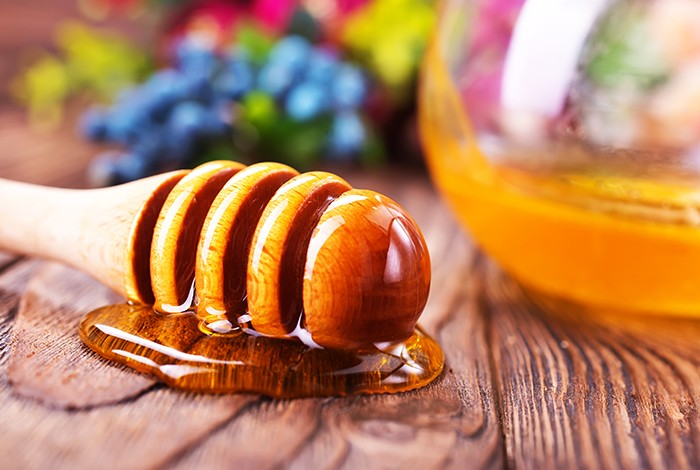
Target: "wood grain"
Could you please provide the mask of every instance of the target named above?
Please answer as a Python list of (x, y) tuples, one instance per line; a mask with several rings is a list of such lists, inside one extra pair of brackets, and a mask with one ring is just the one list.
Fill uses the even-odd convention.
[[(309, 468), (353, 467), (360, 464), (383, 468), (422, 464), (431, 467), (501, 467), (504, 461), (503, 442), (492, 386), (485, 321), (466, 276), (474, 275), (474, 251), (423, 179), (389, 174), (360, 175), (352, 172), (346, 174), (354, 186), (380, 190), (407, 207), (424, 229), (434, 262), (433, 293), (422, 321), (448, 351), (448, 371), (435, 384), (423, 390), (398, 395), (325, 400), (273, 401), (251, 396), (212, 396), (184, 394), (153, 385), (134, 395), (127, 382), (145, 380), (143, 376), (107, 363), (85, 350), (78, 355), (75, 331), (69, 326), (85, 307), (104, 301), (106, 292), (82, 275), (68, 268), (0, 255), (0, 265), (14, 262), (5, 270), (0, 266), (0, 455), (3, 468), (187, 468), (274, 467)], [(0, 108), (0, 177), (67, 187), (84, 187), (86, 162), (98, 151), (75, 136), (73, 116), (69, 115), (62, 130), (46, 134), (27, 128), (21, 112)], [(11, 60), (0, 63), (0, 76), (6, 77), (14, 71), (21, 44), (46, 45), (53, 25), (75, 2), (30, 0), (1, 6), (0, 50)], [(92, 387), (96, 394), (106, 382), (125, 395), (108, 402), (87, 392)], [(78, 375), (61, 384), (58, 378), (70, 366)], [(8, 380), (8, 359), (13, 354), (14, 383)], [(81, 295), (78, 311), (69, 304), (72, 293)], [(33, 369), (21, 372), (21, 362), (27, 361)], [(40, 377), (30, 378), (31, 370), (40, 370)], [(15, 327), (12, 350), (7, 348)], [(44, 335), (42, 343), (27, 344)], [(17, 311), (23, 293), (22, 312)], [(45, 364), (32, 362), (34, 355)]]
[(15, 109), (0, 106), (0, 148), (3, 152), (0, 156), (0, 177), (31, 183), (73, 188), (83, 187), (87, 185), (86, 165), (90, 158), (96, 154), (97, 148), (80, 140), (74, 128), (75, 111), (71, 112), (64, 125), (56, 131), (42, 131), (28, 127), (25, 114)]
[(100, 359), (85, 347), (74, 332), (82, 315), (100, 306), (122, 301), (119, 297), (104, 286), (84, 275), (54, 263), (44, 263), (30, 281), (22, 300), (12, 333), (7, 375), (15, 393), (40, 401), (50, 406), (77, 409), (121, 402), (137, 396), (154, 385), (156, 380), (143, 375), (135, 374), (123, 367), (116, 367)]
[(3, 423), (3, 438), (0, 442), (0, 451), (5, 457), (2, 464), (12, 468), (152, 468), (163, 464), (183, 450), (196, 445), (220, 425), (235, 416), (253, 397), (240, 395), (232, 396), (195, 396), (159, 388), (117, 405), (75, 411), (50, 409), (38, 403), (14, 396), (6, 386), (0, 386), (0, 418)]
[[(9, 267), (9, 263), (6, 262), (0, 270), (0, 365), (3, 365), (7, 360), (12, 326), (14, 322), (22, 293), (27, 283), (35, 269), (40, 265), (40, 261), (33, 261), (29, 262), (25, 261)], [(6, 260), (10, 259), (15, 260), (15, 258), (5, 253), (0, 252), (0, 257)], [(6, 380), (4, 376), (0, 376), (0, 381)]]
[(13, 254), (1, 251), (0, 252), (0, 271), (5, 269), (11, 264), (19, 260), (18, 256)]
[[(0, 437), (0, 454), (5, 468), (151, 468), (163, 464), (185, 449), (197, 444), (257, 397), (250, 396), (194, 396), (159, 387), (150, 386), (151, 379), (103, 361), (80, 344), (75, 335), (75, 320), (80, 311), (108, 300), (113, 300), (114, 296), (82, 274), (65, 267), (31, 260), (18, 263), (0, 274)], [(111, 400), (97, 395), (106, 391), (113, 395), (121, 390), (123, 397)], [(27, 282), (31, 282), (17, 311), (20, 296)], [(15, 329), (8, 354), (8, 335)], [(29, 332), (36, 326), (40, 331)]]
[(484, 309), (490, 318), (495, 374), (501, 403), (508, 464), (528, 468), (574, 466), (585, 468), (698, 468), (700, 464), (700, 440), (698, 406), (700, 395), (700, 322), (694, 320), (644, 317), (619, 317), (611, 313), (590, 312), (569, 304), (547, 301), (544, 309), (531, 301), (516, 284), (489, 264), (484, 269)]

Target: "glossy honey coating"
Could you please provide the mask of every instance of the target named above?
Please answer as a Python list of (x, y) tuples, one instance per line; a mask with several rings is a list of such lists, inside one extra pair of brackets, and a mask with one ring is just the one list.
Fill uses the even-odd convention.
[(310, 335), (310, 340), (323, 347), (352, 349), (380, 342), (401, 340), (410, 337), (427, 298), (430, 281), (430, 260), (424, 240), (413, 219), (393, 200), (371, 191), (355, 190), (341, 178), (326, 172), (299, 173), (283, 164), (263, 163), (247, 167), (231, 162), (212, 162), (199, 167), (176, 184), (164, 204), (155, 227), (149, 261), (156, 310), (165, 313), (181, 312), (194, 307), (205, 328), (218, 332), (229, 332), (242, 324), (258, 334), (277, 337)]
[(303, 297), (306, 328), (313, 333), (314, 341), (326, 347), (345, 348), (357, 347), (375, 341), (380, 331), (384, 342), (408, 338), (413, 332), (416, 322), (426, 303), (430, 284), (430, 260), (426, 244), (414, 221), (397, 203), (385, 196), (369, 190), (349, 190), (333, 201), (321, 217), (310, 241), (303, 277)]
[(185, 311), (191, 306), (196, 250), (200, 236), (201, 229), (212, 203), (221, 189), (228, 180), (245, 166), (236, 162), (216, 161), (201, 165), (179, 181), (171, 191), (162, 208), (154, 230), (150, 260), (151, 282), (155, 297), (154, 309), (170, 313)]
[(151, 283), (150, 262), (143, 262), (151, 257), (152, 236), (162, 208), (174, 186), (190, 172), (183, 170), (174, 173), (153, 190), (147, 200), (143, 203), (131, 222), (129, 230), (128, 246), (126, 253), (128, 260), (123, 276), (117, 277), (123, 277), (124, 291), (127, 297), (133, 302), (139, 304), (153, 304), (155, 300)]
[(197, 308), (198, 315), (208, 324), (212, 325), (218, 322), (228, 322), (228, 325), (236, 325), (237, 317), (246, 310), (246, 298), (247, 262), (252, 239), (261, 216), (273, 195), (285, 182), (298, 175), (297, 171), (285, 165), (277, 163), (258, 163), (241, 171), (228, 180), (215, 199), (207, 215), (201, 234), (197, 251), (195, 273), (197, 290), (199, 297)]
[[(296, 177), (280, 188), (267, 206), (256, 230), (248, 262), (248, 309), (252, 324), (255, 330), (267, 335), (283, 336), (293, 331), (299, 322), (303, 307), (302, 292), (302, 281), (307, 249), (311, 234), (326, 207), (336, 198), (352, 187), (338, 176), (323, 172), (311, 172)], [(334, 295), (327, 291), (323, 295)]]
[(387, 343), (355, 350), (322, 349), (309, 347), (299, 342), (249, 335), (237, 329), (225, 334), (206, 334), (198, 328), (199, 318), (191, 312), (163, 315), (146, 306), (121, 305), (104, 307), (86, 315), (81, 322), (79, 332), (84, 343), (105, 358), (119, 362), (140, 371), (153, 374), (168, 385), (181, 389), (211, 393), (252, 392), (280, 398), (345, 395), (360, 393), (382, 393), (406, 391), (427, 385), (439, 375), (443, 368), (444, 356), (438, 344), (418, 329), (403, 341)]

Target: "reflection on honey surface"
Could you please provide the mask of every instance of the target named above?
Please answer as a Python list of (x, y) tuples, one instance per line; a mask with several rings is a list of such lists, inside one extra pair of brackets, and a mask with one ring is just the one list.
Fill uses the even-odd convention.
[(439, 375), (443, 367), (443, 354), (436, 342), (419, 329), (406, 341), (378, 344), (359, 350), (340, 350), (309, 347), (296, 340), (264, 337), (237, 329), (225, 334), (205, 333), (195, 313), (161, 314), (148, 307), (122, 304), (104, 307), (86, 315), (80, 326), (80, 337), (89, 347), (104, 357), (121, 363), (143, 372), (152, 373), (168, 385), (182, 389), (215, 393), (236, 392), (252, 392), (280, 398), (341, 395), (406, 391), (426, 385)]

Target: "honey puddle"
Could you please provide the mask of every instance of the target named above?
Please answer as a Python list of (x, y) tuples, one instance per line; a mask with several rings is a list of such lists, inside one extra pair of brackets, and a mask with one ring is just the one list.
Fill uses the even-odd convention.
[(87, 314), (82, 320), (79, 329), (81, 339), (90, 348), (105, 358), (154, 375), (168, 385), (180, 389), (213, 393), (250, 392), (280, 398), (338, 396), (362, 393), (381, 393), (407, 391), (426, 385), (436, 378), (443, 369), (444, 355), (438, 344), (418, 328), (410, 338), (400, 342), (379, 344), (360, 350), (341, 350), (314, 348), (297, 341), (252, 335), (238, 329), (222, 334), (205, 331), (195, 313), (160, 314), (148, 306), (121, 304), (104, 307)]

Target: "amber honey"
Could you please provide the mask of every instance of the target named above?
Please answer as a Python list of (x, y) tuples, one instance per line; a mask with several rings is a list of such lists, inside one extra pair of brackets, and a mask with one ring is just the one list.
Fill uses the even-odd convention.
[(133, 215), (123, 214), (122, 219), (132, 221), (128, 229), (132, 249), (114, 254), (116, 259), (126, 258), (126, 266), (112, 271), (125, 282), (129, 304), (104, 307), (87, 315), (80, 324), (80, 335), (85, 344), (104, 357), (152, 374), (175, 388), (213, 393), (252, 392), (280, 398), (397, 392), (427, 385), (443, 371), (444, 356), (437, 343), (415, 326), (426, 302), (430, 283), (430, 263), (426, 243), (415, 222), (397, 203), (376, 192), (353, 188), (338, 176), (322, 172), (300, 173), (279, 163), (260, 163), (247, 167), (229, 160), (205, 163), (184, 175), (175, 175), (175, 184), (157, 186), (148, 197), (139, 199)]
[(101, 356), (155, 376), (168, 385), (180, 389), (214, 393), (251, 392), (279, 398), (338, 396), (362, 393), (382, 393), (406, 391), (426, 385), (439, 375), (443, 367), (443, 354), (437, 343), (418, 328), (411, 337), (403, 341), (371, 345), (365, 348), (352, 350), (327, 349), (308, 346), (295, 339), (267, 338), (239, 328), (223, 334), (214, 333), (201, 326), (196, 314), (189, 312), (169, 314), (156, 313), (151, 307), (124, 304), (104, 307), (86, 315), (80, 325), (80, 336), (84, 343)]
[(427, 57), (422, 81), (420, 127), (433, 177), (457, 216), (482, 248), (506, 270), (525, 285), (543, 293), (572, 300), (586, 305), (610, 310), (693, 316), (700, 316), (700, 230), (697, 216), (700, 199), (695, 188), (621, 179), (605, 175), (568, 175), (525, 172), (492, 164), (480, 149), (461, 102), (437, 49), (433, 46)]

